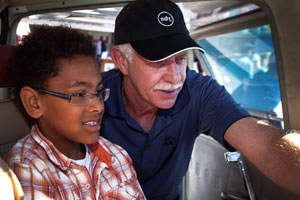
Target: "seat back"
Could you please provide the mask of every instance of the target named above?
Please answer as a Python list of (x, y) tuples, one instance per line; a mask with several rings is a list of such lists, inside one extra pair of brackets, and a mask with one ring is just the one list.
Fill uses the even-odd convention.
[[(0, 128), (1, 126), (0, 133), (0, 156), (3, 157), (6, 153), (16, 142), (18, 140), (30, 132), (29, 126), (26, 120), (22, 114), (17, 108), (13, 100), (11, 99), (7, 99), (5, 100), (0, 100)], [(4, 45), (0, 45), (0, 87), (8, 87), (9, 85), (7, 73), (7, 66), (9, 58), (12, 53), (14, 49), (14, 46)]]
[(14, 46), (8, 45), (0, 45), (0, 87), (6, 87), (10, 84), (8, 84), (7, 70), (7, 66), (9, 58), (12, 53), (14, 49)]
[(16, 142), (18, 140), (26, 135), (30, 132), (30, 128), (22, 114), (17, 108), (13, 100), (9, 99), (11, 100), (8, 100), (0, 101), (0, 128), (1, 126), (0, 135), (0, 156), (3, 157), (7, 152)]

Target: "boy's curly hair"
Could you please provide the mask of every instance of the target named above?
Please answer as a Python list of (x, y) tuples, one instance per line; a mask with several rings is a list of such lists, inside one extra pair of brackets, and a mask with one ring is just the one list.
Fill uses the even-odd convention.
[(33, 30), (29, 35), (24, 37), (21, 45), (16, 47), (9, 61), (8, 68), (8, 72), (10, 83), (14, 88), (14, 95), (19, 106), (23, 107), (19, 95), (21, 89), (25, 86), (29, 86), (35, 88), (46, 88), (47, 79), (57, 76), (60, 70), (57, 62), (61, 59), (71, 59), (78, 55), (85, 56), (89, 56), (95, 58), (96, 54), (96, 50), (92, 40), (92, 37), (77, 30), (64, 26), (53, 26), (43, 25)]

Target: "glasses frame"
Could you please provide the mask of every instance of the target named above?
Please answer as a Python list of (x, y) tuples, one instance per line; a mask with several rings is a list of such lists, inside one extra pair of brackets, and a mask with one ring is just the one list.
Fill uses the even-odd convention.
[[(96, 96), (98, 100), (101, 101), (105, 102), (109, 97), (110, 95), (110, 88), (102, 88), (101, 90), (97, 90), (97, 92), (96, 93), (82, 92), (74, 93), (70, 94), (70, 95), (57, 92), (50, 91), (42, 88), (33, 88), (36, 90), (43, 93), (51, 95), (57, 97), (65, 99), (68, 99), (69, 103), (69, 104), (74, 105), (80, 105), (85, 106), (90, 105), (90, 104), (94, 99)], [(71, 103), (72, 96), (76, 96), (76, 94), (79, 94), (82, 93), (86, 95), (91, 95), (89, 99), (89, 103), (87, 104), (72, 104), (72, 101)], [(104, 98), (98, 98), (100, 97), (103, 92), (105, 94)]]

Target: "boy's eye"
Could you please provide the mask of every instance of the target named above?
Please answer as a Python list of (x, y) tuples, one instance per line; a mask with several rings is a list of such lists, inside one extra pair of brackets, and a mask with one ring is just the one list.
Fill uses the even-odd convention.
[(100, 95), (103, 89), (102, 87), (101, 89), (97, 89), (95, 94), (98, 96)]
[(77, 93), (73, 93), (72, 96), (80, 97), (84, 97), (86, 94), (86, 92), (79, 92)]

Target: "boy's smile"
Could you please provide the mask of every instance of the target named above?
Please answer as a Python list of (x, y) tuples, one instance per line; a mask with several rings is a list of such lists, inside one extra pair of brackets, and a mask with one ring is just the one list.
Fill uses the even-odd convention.
[[(98, 141), (99, 135), (99, 131), (101, 127), (101, 123), (104, 110), (104, 103), (96, 97), (91, 100), (87, 105), (82, 105), (70, 104), (69, 100), (46, 94), (40, 92), (39, 95), (42, 112), (42, 116), (38, 120), (39, 125), (42, 132), (62, 153), (69, 157), (74, 159), (79, 158), (83, 155), (81, 151), (80, 144), (92, 144)], [(63, 59), (59, 60), (58, 65), (60, 69), (58, 75), (48, 80), (45, 90), (61, 93), (69, 95), (75, 93), (91, 93), (95, 94), (97, 90), (102, 89), (102, 80), (98, 65), (95, 59), (91, 57), (77, 56), (71, 59)]]

